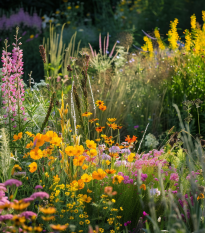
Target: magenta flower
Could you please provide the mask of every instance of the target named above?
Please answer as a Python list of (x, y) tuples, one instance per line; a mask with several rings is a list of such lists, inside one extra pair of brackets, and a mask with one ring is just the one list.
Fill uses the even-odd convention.
[(147, 179), (148, 175), (147, 174), (143, 174), (142, 172), (141, 177), (141, 179), (143, 182)]
[(45, 192), (35, 192), (37, 193), (33, 193), (30, 197), (35, 199), (38, 198), (42, 198), (40, 199), (47, 198), (48, 199), (49, 198), (49, 194), (48, 194)]
[(18, 187), (22, 185), (22, 182), (18, 180), (14, 179), (11, 179), (4, 182), (5, 187), (6, 186), (9, 186), (16, 185), (16, 187)]
[(26, 202), (30, 202), (34, 200), (34, 198), (28, 197), (29, 198), (24, 198), (23, 201)]
[(35, 188), (36, 189), (42, 189), (44, 188), (40, 185), (36, 185)]
[(172, 173), (170, 176), (170, 180), (173, 180), (177, 182), (179, 181), (179, 178), (178, 173)]

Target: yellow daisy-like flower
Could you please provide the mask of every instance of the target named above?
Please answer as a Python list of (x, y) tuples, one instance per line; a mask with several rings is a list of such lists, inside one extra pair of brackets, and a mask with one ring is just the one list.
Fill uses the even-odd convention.
[(16, 141), (22, 138), (22, 132), (18, 133), (18, 135), (14, 135), (13, 138), (14, 140), (12, 141)]
[(30, 34), (30, 39), (33, 39), (34, 37), (33, 33), (31, 36)]
[(81, 115), (84, 117), (88, 117), (93, 114), (90, 112), (86, 112)]
[(106, 119), (110, 122), (114, 122), (118, 119), (114, 118), (108, 118)]

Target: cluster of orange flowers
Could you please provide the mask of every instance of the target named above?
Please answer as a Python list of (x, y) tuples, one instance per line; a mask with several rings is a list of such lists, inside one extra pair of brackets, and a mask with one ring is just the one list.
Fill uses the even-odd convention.
[(98, 101), (97, 99), (96, 104), (101, 111), (105, 111), (107, 107), (105, 106), (103, 101), (99, 100)]

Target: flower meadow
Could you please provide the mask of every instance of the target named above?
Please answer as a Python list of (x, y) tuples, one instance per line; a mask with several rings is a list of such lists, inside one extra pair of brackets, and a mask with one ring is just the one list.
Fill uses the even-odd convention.
[[(75, 33), (67, 46), (63, 44), (63, 24), (61, 34), (56, 33), (54, 26), (50, 24), (49, 38), (39, 45), (39, 58), (43, 64), (45, 77), (37, 84), (32, 77), (35, 69), (28, 74), (28, 84), (23, 81), (24, 68), (22, 44), (18, 26), (11, 46), (6, 38), (1, 58), (2, 66), (0, 75), (1, 79), (0, 140), (0, 232), (50, 232), (129, 233), (152, 233), (165, 232), (180, 233), (205, 231), (205, 173), (205, 169), (203, 108), (205, 29), (205, 11), (202, 11), (203, 27), (197, 24), (195, 15), (191, 16), (191, 30), (184, 30), (184, 42), (180, 37), (177, 30), (178, 18), (171, 21), (166, 44), (157, 27), (151, 35), (144, 31), (144, 45), (140, 48), (134, 45), (135, 53), (117, 40), (111, 48), (108, 34), (103, 38), (99, 34), (99, 51), (90, 42), (87, 47), (80, 49), (80, 44), (75, 45)], [(170, 122), (175, 124), (170, 126)]]

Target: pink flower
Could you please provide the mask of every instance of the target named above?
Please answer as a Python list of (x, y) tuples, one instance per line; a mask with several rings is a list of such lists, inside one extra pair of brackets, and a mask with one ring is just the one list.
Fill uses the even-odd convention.
[(179, 181), (179, 178), (178, 173), (172, 173), (170, 176), (170, 180), (173, 180), (177, 182)]

